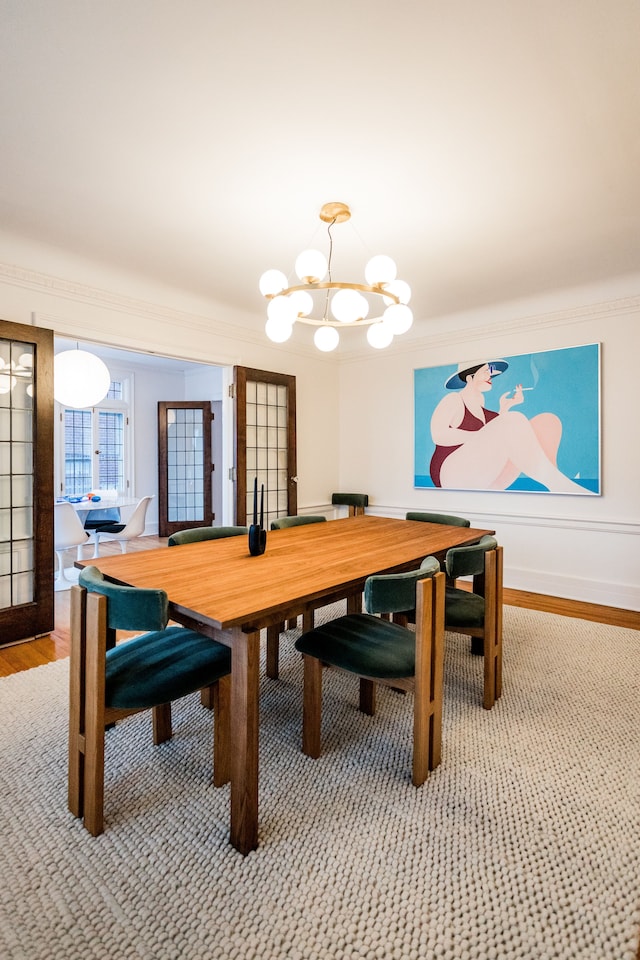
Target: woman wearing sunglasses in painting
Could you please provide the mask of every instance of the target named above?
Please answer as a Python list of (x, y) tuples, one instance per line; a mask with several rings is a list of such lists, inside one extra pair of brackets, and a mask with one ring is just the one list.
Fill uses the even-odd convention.
[(556, 458), (562, 432), (562, 423), (556, 415), (549, 413), (538, 414), (529, 420), (525, 415), (512, 409), (524, 401), (522, 385), (518, 385), (510, 397), (508, 391), (500, 396), (498, 412), (485, 408), (485, 395), (491, 390), (493, 378), (507, 370), (508, 364), (505, 360), (459, 364), (457, 372), (445, 382), (447, 393), (436, 407), (431, 419), (431, 434), (435, 447), (429, 468), (434, 486), (449, 489), (506, 490), (522, 473), (555, 493), (588, 493), (586, 489), (563, 474), (556, 466)]

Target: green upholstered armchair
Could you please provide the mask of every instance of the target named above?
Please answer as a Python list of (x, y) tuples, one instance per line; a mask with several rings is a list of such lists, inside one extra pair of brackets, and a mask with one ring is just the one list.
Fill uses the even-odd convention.
[[(485, 536), (475, 545), (450, 548), (445, 556), (445, 570), (447, 577), (447, 585), (445, 595), (445, 630), (470, 636), (472, 653), (484, 656), (484, 685), (483, 706), (489, 710), (501, 695), (502, 685), (502, 615), (503, 593), (503, 549), (492, 536)], [(456, 578), (472, 576), (472, 591), (455, 586)]]
[(214, 539), (225, 538), (244, 535), (248, 535), (248, 527), (244, 526), (220, 526), (218, 527), (207, 526), (203, 527), (191, 528), (173, 533), (168, 539), (168, 547)]
[(368, 494), (356, 493), (342, 493), (338, 492), (332, 494), (332, 505), (346, 505), (349, 509), (349, 516), (364, 515), (366, 506), (367, 508), (369, 500)]
[[(68, 806), (74, 816), (83, 817), (87, 830), (95, 836), (103, 832), (105, 729), (121, 719), (146, 709), (152, 709), (154, 743), (159, 744), (171, 738), (171, 701), (213, 684), (217, 692), (214, 731), (214, 784), (219, 785), (229, 780), (229, 725), (228, 708), (231, 656), (229, 648), (191, 630), (176, 626), (168, 626), (168, 600), (165, 591), (116, 585), (107, 581), (96, 567), (88, 566), (81, 571), (79, 585), (72, 588), (71, 613), (69, 766)], [(116, 630), (147, 631), (116, 645)]]
[[(417, 786), (423, 783), (429, 773), (440, 761), (443, 651), (444, 578), (437, 559), (428, 556), (417, 571), (369, 577), (365, 583), (364, 597), (366, 613), (349, 614), (304, 633), (296, 642), (296, 648), (304, 655), (303, 752), (316, 759), (321, 753), (321, 700), (323, 663), (360, 676), (360, 709), (370, 715), (375, 711), (374, 692), (376, 683), (414, 690), (413, 783)], [(417, 607), (416, 632), (375, 615), (402, 612), (412, 607)]]
[(470, 520), (454, 515), (426, 512), (422, 512), (410, 511), (406, 513), (406, 519), (416, 521), (445, 524), (446, 525), (464, 527), (470, 527)]
[(278, 530), (298, 526), (327, 521), (325, 515), (297, 515), (295, 516), (288, 516), (277, 518), (271, 522), (271, 530)]

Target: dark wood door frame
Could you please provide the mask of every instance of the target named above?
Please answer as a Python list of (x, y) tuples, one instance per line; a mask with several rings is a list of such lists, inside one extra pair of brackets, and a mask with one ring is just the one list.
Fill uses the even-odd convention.
[(248, 381), (286, 386), (288, 393), (287, 418), (287, 511), (288, 515), (295, 515), (297, 511), (297, 452), (296, 429), (296, 380), (295, 376), (239, 366), (234, 366), (235, 432), (235, 522), (244, 525), (247, 521), (247, 462), (246, 458), (247, 440), (246, 405)]
[[(158, 401), (158, 459), (159, 537), (167, 537), (182, 529), (212, 525), (214, 518), (212, 507), (212, 472), (214, 468), (212, 461), (212, 427), (214, 419), (210, 401)], [(169, 489), (168, 476), (168, 447), (167, 414), (170, 409), (196, 409), (202, 412), (203, 438), (203, 515), (201, 520), (191, 519), (175, 521), (169, 521), (168, 502)]]
[[(6, 644), (48, 633), (54, 629), (54, 538), (53, 523), (54, 491), (53, 430), (54, 410), (53, 387), (53, 331), (28, 325), (18, 324), (1, 320), (0, 325), (0, 339), (17, 345), (28, 344), (33, 346), (33, 425), (31, 439), (32, 454), (33, 522), (33, 557), (31, 566), (33, 577), (33, 595), (30, 601), (12, 604), (0, 610), (0, 644)], [(9, 435), (3, 433), (3, 442), (12, 445), (11, 407), (5, 407), (9, 412)], [(11, 509), (11, 504), (3, 502), (1, 507)]]

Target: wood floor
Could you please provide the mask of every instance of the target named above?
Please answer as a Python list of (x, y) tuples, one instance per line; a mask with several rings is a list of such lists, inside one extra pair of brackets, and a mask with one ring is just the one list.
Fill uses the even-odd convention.
[[(70, 592), (55, 593), (55, 630), (47, 636), (8, 646), (0, 646), (0, 677), (41, 665), (68, 656), (69, 650), (69, 610)], [(550, 612), (558, 615), (577, 618), (640, 630), (640, 611), (631, 611), (579, 601), (568, 600), (515, 590), (505, 589), (504, 596), (505, 604)], [(143, 550), (166, 546), (167, 540), (156, 537), (143, 537), (129, 542), (129, 550)], [(101, 543), (101, 555), (118, 554), (120, 550), (118, 543)], [(75, 547), (65, 556), (65, 564), (72, 565), (75, 555)], [(90, 557), (90, 548), (86, 549), (86, 558)]]

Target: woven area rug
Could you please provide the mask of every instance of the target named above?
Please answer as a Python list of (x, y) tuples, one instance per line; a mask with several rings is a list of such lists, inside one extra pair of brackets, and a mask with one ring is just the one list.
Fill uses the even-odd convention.
[(420, 790), (410, 785), (411, 697), (382, 689), (377, 716), (368, 718), (357, 711), (357, 681), (330, 670), (324, 682), (324, 755), (315, 762), (300, 753), (302, 671), (291, 631), (282, 639), (281, 680), (261, 682), (260, 847), (244, 858), (228, 844), (229, 789), (211, 786), (211, 716), (193, 695), (174, 706), (174, 739), (154, 749), (148, 713), (129, 719), (108, 734), (105, 834), (92, 839), (66, 808), (67, 661), (61, 661), (0, 680), (1, 765), (0, 770), (0, 956), (5, 960), (190, 960), (246, 958), (396, 958), (414, 960), (635, 960), (640, 920), (640, 780), (637, 755), (640, 725), (640, 633), (511, 607), (505, 609), (505, 693), (492, 712), (481, 709), (481, 659), (470, 656), (466, 638), (447, 635), (443, 761)]

